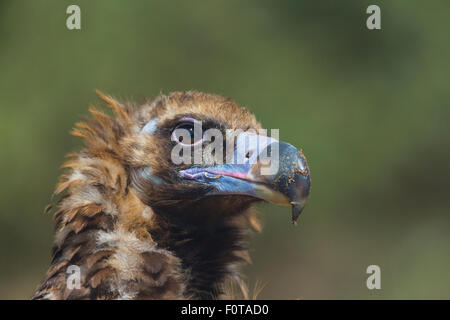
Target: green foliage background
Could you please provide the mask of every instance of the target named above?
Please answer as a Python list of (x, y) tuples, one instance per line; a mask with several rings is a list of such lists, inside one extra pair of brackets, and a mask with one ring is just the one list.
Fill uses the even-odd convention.
[[(102, 105), (94, 93), (95, 87), (120, 99), (140, 101), (164, 92), (193, 89), (225, 95), (250, 108), (266, 128), (280, 128), (280, 138), (302, 148), (309, 161), (313, 181), (311, 198), (297, 228), (290, 226), (289, 208), (261, 205), (266, 229), (251, 241), (252, 264), (244, 269), (250, 284), (260, 281), (266, 284), (259, 298), (278, 299), (347, 298), (450, 298), (449, 210), (450, 172), (450, 83), (449, 1), (293, 1), (119, 1), (1, 0), (0, 8), (0, 298), (28, 298), (43, 276), (49, 264), (53, 230), (51, 216), (42, 213), (56, 184), (64, 154), (79, 148), (82, 142), (68, 134), (72, 125), (87, 113), (88, 104)], [(79, 4), (82, 11), (82, 31), (70, 31), (65, 28), (66, 9), (69, 4)], [(382, 12), (382, 30), (370, 31), (365, 27), (366, 9), (369, 4), (379, 4)], [(366, 267), (372, 264), (380, 265), (382, 272), (382, 289), (371, 291), (366, 288)]]

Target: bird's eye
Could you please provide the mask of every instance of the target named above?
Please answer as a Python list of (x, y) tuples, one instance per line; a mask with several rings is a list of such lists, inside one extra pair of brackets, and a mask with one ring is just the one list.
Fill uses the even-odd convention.
[(202, 135), (203, 137), (202, 131), (201, 124), (194, 120), (189, 119), (181, 122), (176, 126), (172, 132), (172, 141), (174, 141), (181, 145), (190, 146), (196, 145), (202, 142)]

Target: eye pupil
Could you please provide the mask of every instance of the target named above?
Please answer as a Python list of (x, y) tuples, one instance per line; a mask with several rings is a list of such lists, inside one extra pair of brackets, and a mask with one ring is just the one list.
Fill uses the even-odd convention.
[[(200, 132), (197, 138), (195, 134), (194, 124), (190, 122), (188, 123), (182, 123), (177, 126), (173, 132), (173, 136), (178, 143), (182, 143), (186, 145), (192, 145), (199, 141), (194, 140), (199, 138), (202, 139), (202, 133)], [(189, 140), (185, 139), (186, 137), (186, 130), (191, 138)], [(182, 133), (178, 130), (180, 130), (185, 133)]]
[[(194, 129), (193, 125), (189, 124), (184, 124), (186, 125), (179, 126), (178, 129), (183, 129), (188, 131), (191, 138), (191, 142), (189, 143), (193, 143), (194, 141)], [(182, 142), (184, 137), (180, 135), (178, 140), (181, 142)]]

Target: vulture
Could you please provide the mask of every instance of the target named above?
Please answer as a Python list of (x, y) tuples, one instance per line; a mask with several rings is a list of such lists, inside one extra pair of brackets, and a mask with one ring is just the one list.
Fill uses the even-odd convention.
[[(194, 91), (177, 92), (159, 96), (138, 106), (131, 103), (123, 103), (98, 91), (98, 95), (113, 110), (109, 112), (89, 107), (90, 116), (75, 125), (72, 134), (83, 139), (85, 145), (79, 152), (68, 155), (50, 207), (55, 223), (55, 236), (50, 267), (31, 299), (219, 299), (228, 297), (227, 282), (240, 280), (240, 266), (249, 261), (247, 246), (248, 236), (253, 229), (260, 230), (260, 225), (253, 204), (263, 201), (290, 206), (294, 224), (308, 197), (310, 188), (310, 173), (304, 154), (292, 145), (269, 136), (249, 111), (226, 97)], [(226, 142), (218, 145), (220, 133)], [(248, 141), (258, 137), (256, 144)], [(75, 274), (79, 281), (72, 281)]]

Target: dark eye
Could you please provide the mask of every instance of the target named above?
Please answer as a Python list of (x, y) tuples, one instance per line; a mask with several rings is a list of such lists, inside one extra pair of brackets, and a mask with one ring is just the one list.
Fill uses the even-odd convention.
[(172, 132), (172, 137), (171, 135), (172, 140), (182, 145), (191, 146), (196, 144), (201, 143), (203, 134), (202, 133), (201, 123), (193, 119), (189, 119), (181, 122), (176, 126)]

